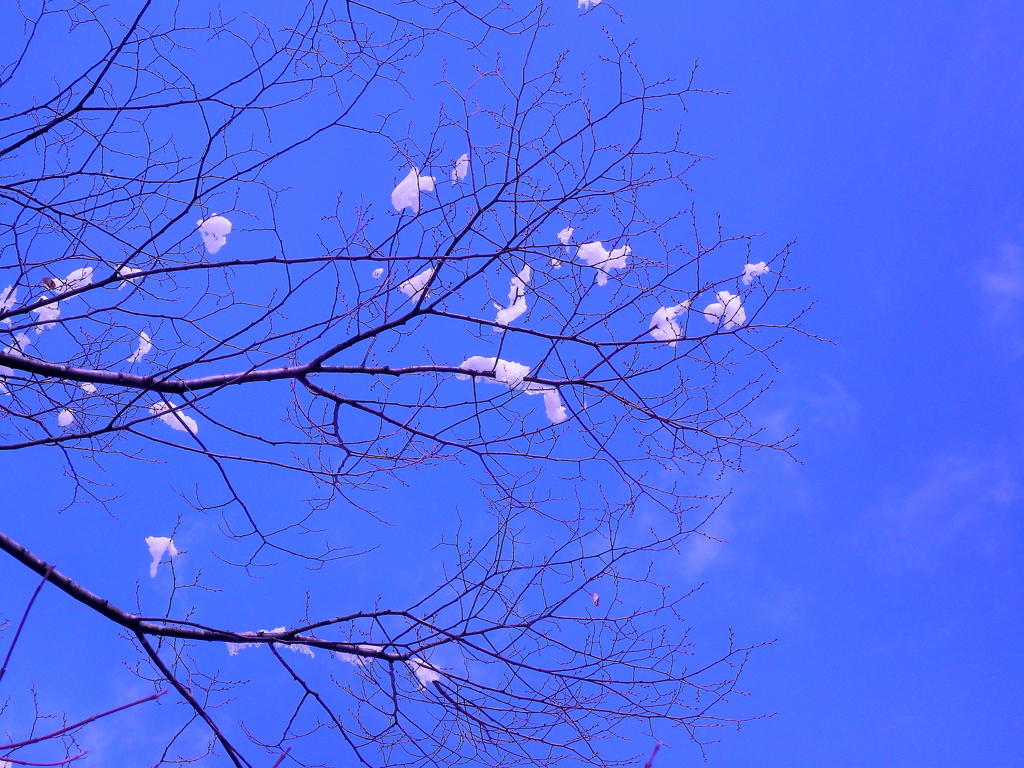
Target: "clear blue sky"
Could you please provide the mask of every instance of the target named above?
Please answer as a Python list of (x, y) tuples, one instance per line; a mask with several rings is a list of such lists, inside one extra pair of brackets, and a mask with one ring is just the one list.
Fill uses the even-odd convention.
[(699, 55), (704, 82), (732, 93), (691, 107), (692, 146), (719, 159), (700, 168), (694, 181), (698, 205), (721, 212), (730, 224), (765, 234), (773, 244), (796, 237), (796, 271), (818, 303), (807, 325), (837, 345), (791, 344), (780, 350), (781, 385), (761, 403), (761, 416), (782, 428), (801, 427), (798, 467), (771, 455), (752, 460), (719, 524), (729, 544), (697, 556), (691, 568), (707, 579), (702, 621), (726, 623), (749, 635), (781, 639), (751, 667), (748, 706), (779, 712), (772, 720), (749, 725), (709, 752), (711, 766), (951, 766), (1024, 766), (1024, 676), (1021, 485), (1024, 246), (1024, 6), (1011, 2), (726, 2), (621, 3), (645, 41), (645, 54), (663, 66)]
[[(796, 238), (790, 273), (817, 303), (803, 326), (834, 344), (793, 339), (777, 350), (778, 384), (756, 404), (754, 416), (775, 435), (800, 429), (797, 464), (780, 455), (754, 455), (710, 529), (728, 543), (696, 545), (673, 566), (679, 585), (708, 582), (686, 611), (700, 638), (712, 642), (731, 626), (744, 641), (779, 640), (752, 658), (736, 713), (777, 715), (723, 734), (707, 753), (710, 768), (1011, 768), (1024, 765), (1022, 494), (1024, 319), (1024, 4), (991, 0), (971, 2), (740, 2), (728, 0), (616, 0), (577, 20), (574, 0), (555, 0), (554, 24), (574, 25), (565, 42), (576, 44), (605, 24), (619, 39), (638, 38), (637, 55), (646, 71), (684, 76), (695, 58), (701, 62), (698, 85), (730, 93), (690, 100), (682, 134), (688, 149), (717, 159), (700, 165), (689, 178), (698, 212), (719, 213), (732, 233), (765, 232), (760, 248), (766, 256)], [(46, 530), (103, 531), (112, 552), (124, 552), (183, 510), (173, 493), (153, 489), (153, 506), (121, 521), (71, 515), (3, 516), (12, 533), (39, 541)], [(133, 599), (134, 581), (116, 588), (111, 562), (89, 564), (70, 539), (55, 544), (58, 566), (69, 562), (127, 603)], [(238, 609), (239, 622), (271, 621), (273, 594), (302, 584), (297, 569), (261, 588), (259, 604)], [(87, 710), (91, 693), (86, 671), (71, 671), (65, 698)], [(659, 756), (659, 768), (701, 764), (699, 751), (684, 744)], [(343, 588), (373, 590), (376, 574), (351, 572)], [(5, 456), (5, 473), (58, 471)], [(245, 7), (257, 17), (289, 1), (252, 0)], [(140, 549), (137, 566), (144, 590), (159, 591), (145, 576), (149, 558)], [(21, 509), (50, 490), (18, 488)], [(0, 574), (22, 589), (33, 582), (4, 567)], [(42, 652), (60, 653), (60, 642), (38, 636)], [(203, 531), (187, 527), (199, 549)]]

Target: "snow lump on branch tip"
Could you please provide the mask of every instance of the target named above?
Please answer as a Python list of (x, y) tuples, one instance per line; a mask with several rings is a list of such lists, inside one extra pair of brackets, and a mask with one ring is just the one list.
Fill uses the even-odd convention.
[(743, 284), (748, 285), (756, 278), (771, 271), (766, 262), (763, 261), (756, 264), (746, 264), (744, 268), (744, 273), (742, 277)]

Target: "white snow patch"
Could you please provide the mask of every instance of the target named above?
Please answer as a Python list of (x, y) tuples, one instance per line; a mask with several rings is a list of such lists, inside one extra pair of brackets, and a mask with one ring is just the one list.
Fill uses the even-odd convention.
[(412, 657), (406, 662), (414, 674), (418, 682), (424, 689), (428, 688), (429, 684), (439, 682), (441, 678), (441, 674), (439, 669), (428, 662), (417, 657)]
[[(0, 293), (0, 312), (6, 312), (12, 309), (17, 299), (17, 287), (9, 286)], [(11, 318), (5, 318), (3, 322), (9, 326), (13, 323)]]
[[(286, 647), (293, 652), (301, 653), (315, 659), (315, 654), (312, 648), (303, 644), (296, 644), (276, 642), (272, 644), (274, 648)], [(251, 642), (235, 643), (227, 642), (226, 644), (229, 655), (233, 656), (237, 655), (239, 651), (244, 649), (264, 645), (266, 643)], [(287, 627), (282, 626), (271, 630), (259, 630), (262, 632), (270, 634), (275, 634), (287, 632)]]
[(495, 308), (499, 310), (496, 316), (496, 322), (501, 325), (509, 325), (527, 311), (526, 290), (527, 285), (531, 278), (532, 273), (529, 265), (525, 265), (521, 271), (511, 280), (509, 294), (509, 307), (502, 307), (494, 302)]
[(226, 237), (232, 231), (232, 222), (225, 217), (215, 214), (208, 219), (198, 221), (197, 225), (208, 253), (215, 254), (227, 243)]
[(181, 410), (183, 406), (172, 406), (162, 401), (153, 404), (149, 409), (151, 414), (169, 426), (176, 431), (189, 432), (196, 435), (198, 431), (198, 425), (195, 419), (187, 415)]
[(96, 385), (90, 382), (86, 382), (79, 385), (82, 391), (89, 393), (95, 393), (97, 390)]
[(435, 271), (434, 267), (427, 269), (400, 284), (398, 290), (410, 298), (414, 303), (419, 301), (423, 294)]
[(708, 322), (716, 324), (723, 324), (727, 330), (743, 325), (746, 321), (746, 313), (739, 296), (734, 295), (727, 291), (719, 291), (717, 294), (718, 302), (708, 305), (703, 312)]
[[(338, 651), (334, 653), (338, 660), (346, 662), (359, 667), (365, 666), (373, 661), (373, 657), (364, 656), (356, 654)], [(358, 649), (370, 652), (378, 652), (383, 650), (382, 646), (367, 644), (360, 644), (356, 646)]]
[[(54, 301), (41, 307), (31, 310), (37, 314), (37, 322), (36, 331), (37, 335), (55, 326), (55, 321), (60, 315), (60, 308), (58, 302)], [(44, 295), (40, 298), (44, 300), (50, 297)]]
[(746, 264), (744, 268), (744, 274), (741, 281), (746, 285), (749, 285), (755, 278), (770, 272), (770, 267), (763, 261), (756, 264)]
[[(523, 378), (529, 374), (530, 367), (522, 364), (493, 357), (472, 356), (458, 366), (464, 370), (482, 373), (494, 372), (493, 382), (503, 384), (512, 389), (518, 388), (523, 382)], [(473, 377), (463, 374), (456, 374), (460, 380), (466, 380)]]
[(594, 7), (600, 4), (603, 0), (578, 0), (578, 9), (585, 10), (589, 10)]
[[(514, 390), (518, 389), (529, 395), (543, 394), (546, 414), (555, 425), (569, 418), (556, 387), (532, 382), (523, 382), (524, 377), (529, 374), (530, 368), (525, 365), (492, 357), (473, 356), (460, 364), (460, 368), (481, 373), (494, 372), (493, 383), (503, 384)], [(465, 374), (455, 374), (458, 379), (465, 380), (472, 377)]]
[(75, 419), (74, 414), (68, 409), (63, 409), (58, 413), (57, 420), (59, 427), (63, 428), (72, 424)]
[(377, 268), (372, 271), (371, 275), (373, 279), (379, 281), (384, 273), (384, 268)]
[(671, 307), (661, 307), (652, 317), (650, 323), (650, 335), (657, 340), (666, 342), (674, 347), (677, 341), (682, 338), (682, 332), (679, 323), (674, 319), (680, 314), (688, 310), (691, 301), (685, 301), (681, 304)]
[(58, 294), (67, 292), (88, 286), (93, 282), (92, 275), (94, 271), (92, 267), (85, 267), (74, 270), (63, 280), (51, 278), (48, 286), (53, 291)]
[(121, 290), (130, 284), (134, 284), (138, 278), (132, 276), (140, 274), (143, 270), (134, 268), (129, 266), (124, 266), (118, 270), (117, 275), (121, 280), (117, 290)]
[(453, 185), (465, 179), (468, 173), (470, 162), (468, 153), (461, 156), (456, 162), (451, 173), (451, 180)]
[(125, 362), (132, 363), (141, 362), (144, 357), (151, 351), (152, 345), (150, 336), (144, 331), (139, 333), (137, 348)]
[(609, 252), (603, 245), (600, 240), (578, 246), (577, 256), (589, 266), (593, 267), (597, 270), (596, 281), (599, 285), (606, 285), (611, 269), (625, 269), (628, 257), (632, 252), (630, 246), (624, 245)]
[(435, 178), (431, 176), (420, 176), (418, 168), (412, 167), (408, 174), (394, 189), (391, 196), (391, 200), (395, 210), (401, 213), (405, 208), (409, 208), (414, 214), (418, 213), (420, 208), (420, 192), (434, 192)]
[(165, 553), (167, 553), (169, 558), (177, 557), (178, 553), (171, 538), (167, 537), (146, 537), (145, 541), (153, 558), (150, 567), (150, 575), (155, 578), (158, 567), (162, 560)]

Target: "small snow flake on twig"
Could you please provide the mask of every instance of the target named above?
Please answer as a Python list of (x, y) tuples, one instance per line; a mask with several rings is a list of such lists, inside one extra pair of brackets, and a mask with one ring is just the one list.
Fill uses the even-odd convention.
[(74, 414), (68, 409), (63, 409), (58, 413), (57, 420), (59, 427), (64, 428), (70, 426), (75, 420)]
[(467, 153), (461, 156), (456, 162), (451, 172), (451, 180), (453, 185), (465, 179), (468, 173), (470, 163), (469, 154)]
[(734, 295), (727, 291), (718, 291), (717, 296), (719, 301), (707, 306), (703, 312), (708, 322), (715, 324), (723, 324), (726, 330), (743, 325), (746, 321), (746, 313), (739, 296)]
[(141, 362), (144, 357), (152, 350), (152, 345), (150, 336), (144, 331), (139, 333), (137, 349), (124, 362), (133, 363)]
[(371, 275), (374, 280), (379, 281), (382, 277), (384, 273), (384, 269), (379, 267), (372, 271)]
[(215, 254), (227, 243), (226, 238), (233, 228), (230, 220), (223, 216), (214, 213), (210, 218), (198, 221), (197, 225), (208, 253)]
[(90, 382), (86, 382), (79, 385), (82, 391), (89, 393), (95, 393), (97, 390), (96, 385)]
[(415, 214), (419, 213), (420, 206), (420, 192), (434, 192), (435, 177), (429, 176), (420, 176), (418, 168), (412, 167), (408, 174), (394, 189), (391, 196), (392, 203), (396, 211), (400, 213), (407, 207)]
[(742, 277), (743, 284), (748, 285), (756, 278), (771, 271), (766, 262), (763, 261), (756, 264), (746, 264), (744, 268), (744, 274)]
[(495, 322), (501, 325), (507, 326), (527, 311), (526, 288), (531, 278), (531, 269), (529, 265), (525, 265), (521, 271), (511, 280), (509, 294), (509, 307), (502, 307), (496, 303), (493, 304), (498, 311)]
[(168, 555), (168, 559), (172, 559), (179, 554), (171, 538), (167, 537), (146, 537), (145, 540), (152, 558), (152, 562), (150, 566), (150, 574), (153, 579), (156, 576), (158, 567), (162, 560), (165, 553)]
[(398, 290), (410, 298), (414, 304), (418, 302), (425, 292), (427, 285), (433, 276), (435, 268), (428, 268), (422, 272), (403, 282), (399, 285)]

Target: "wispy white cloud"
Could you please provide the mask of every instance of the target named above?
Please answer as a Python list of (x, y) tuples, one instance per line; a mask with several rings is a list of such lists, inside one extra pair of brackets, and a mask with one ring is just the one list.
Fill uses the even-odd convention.
[(997, 556), (1001, 550), (1006, 517), (1016, 505), (1021, 495), (1019, 478), (1009, 462), (999, 457), (970, 456), (948, 453), (936, 457), (923, 469), (918, 479), (890, 492), (885, 500), (868, 516), (873, 536), (883, 544), (882, 554), (888, 566), (896, 570), (931, 568), (954, 556), (958, 559)]
[[(998, 328), (1014, 327), (1019, 326), (1024, 315), (1024, 248), (1016, 244), (1004, 243), (997, 248), (995, 257), (983, 260), (978, 271), (978, 280), (985, 299), (984, 304), (983, 319), (989, 324)], [(1017, 343), (1018, 351), (1024, 351), (1024, 341)]]

